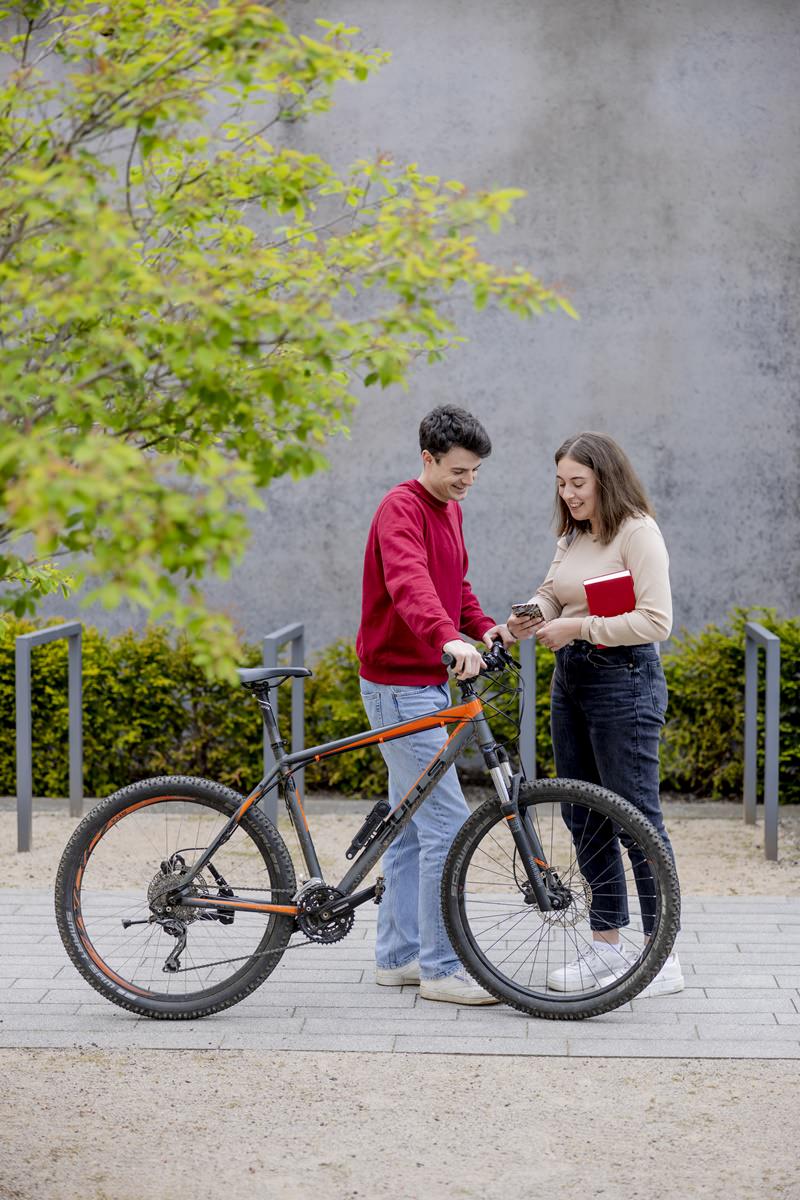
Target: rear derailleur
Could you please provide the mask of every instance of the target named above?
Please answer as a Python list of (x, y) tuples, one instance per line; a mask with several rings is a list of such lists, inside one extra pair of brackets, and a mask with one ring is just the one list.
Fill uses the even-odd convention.
[(177, 939), (177, 943), (166, 959), (161, 970), (166, 973), (177, 973), (180, 969), (180, 956), (186, 947), (187, 939), (187, 931), (184, 922), (175, 918), (164, 918), (155, 922), (168, 934)]

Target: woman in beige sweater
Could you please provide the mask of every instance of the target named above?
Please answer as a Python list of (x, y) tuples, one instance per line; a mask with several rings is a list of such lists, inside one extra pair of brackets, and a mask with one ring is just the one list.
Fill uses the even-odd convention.
[[(551, 700), (551, 726), (557, 776), (595, 782), (625, 797), (649, 818), (671, 850), (662, 815), (659, 796), (659, 737), (667, 706), (667, 690), (657, 645), (670, 635), (672, 616), (667, 550), (644, 489), (623, 449), (606, 434), (586, 432), (566, 440), (556, 453), (557, 481), (556, 512), (559, 539), (550, 571), (532, 599), (540, 607), (544, 619), (509, 617), (508, 629), (520, 638), (533, 636), (557, 653)], [(625, 932), (629, 922), (625, 868), (617, 837), (611, 832), (587, 827), (602, 818), (571, 805), (563, 814), (571, 830), (581, 869), (591, 889), (590, 922), (593, 938), (580, 947), (577, 959), (548, 973), (548, 986), (559, 991), (577, 991), (609, 982), (628, 971), (635, 956), (633, 941)], [(590, 616), (583, 581), (629, 569), (633, 578), (636, 604), (632, 611), (608, 617)], [(642, 855), (630, 850), (630, 865), (639, 897), (644, 936), (653, 926), (652, 878)], [(674, 953), (642, 995), (651, 996), (681, 991), (684, 985), (678, 957)]]

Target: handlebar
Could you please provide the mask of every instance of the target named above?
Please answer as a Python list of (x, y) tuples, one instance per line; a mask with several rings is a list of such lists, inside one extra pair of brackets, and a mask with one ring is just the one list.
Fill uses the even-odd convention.
[[(510, 665), (516, 665), (510, 654), (505, 650), (502, 640), (498, 637), (493, 640), (491, 648), (481, 654), (484, 665), (480, 673), (503, 670)], [(455, 657), (448, 653), (442, 653), (442, 663), (450, 669), (455, 665)], [(460, 682), (469, 682), (466, 679)]]

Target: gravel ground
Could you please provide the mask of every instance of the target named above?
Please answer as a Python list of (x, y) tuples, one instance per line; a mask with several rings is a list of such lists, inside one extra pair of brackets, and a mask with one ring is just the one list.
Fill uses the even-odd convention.
[(796, 1063), (528, 1059), (398, 1055), (157, 1052), (1, 1051), (3, 1160), (0, 1195), (6, 1200), (170, 1200), (188, 1190), (236, 1200), (304, 1200), (315, 1195), (333, 1200), (385, 1196), (395, 1200), (499, 1200), (530, 1195), (558, 1200), (709, 1200), (789, 1200), (800, 1196), (796, 1149)]
[[(742, 820), (741, 804), (664, 800), (665, 821), (674, 846), (684, 895), (733, 895), (800, 896), (800, 805), (782, 809), (779, 840), (780, 860), (776, 863), (767, 862), (763, 855), (763, 822), (748, 827)], [(52, 807), (34, 812), (32, 852), (16, 854), (16, 817), (12, 811), (0, 811), (0, 877), (5, 887), (49, 887), (54, 879), (61, 852), (77, 821), (62, 811), (53, 811)], [(330, 797), (317, 801), (308, 796), (306, 810), (314, 839), (326, 876), (341, 877), (346, 863), (344, 853), (359, 825), (364, 804)], [(283, 817), (279, 823), (299, 870), (301, 860), (289, 822)], [(472, 788), (467, 794), (473, 803), (488, 794)]]

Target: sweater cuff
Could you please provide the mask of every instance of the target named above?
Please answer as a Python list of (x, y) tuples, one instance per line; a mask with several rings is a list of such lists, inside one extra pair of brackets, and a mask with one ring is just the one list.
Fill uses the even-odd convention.
[(444, 644), (450, 641), (461, 639), (461, 635), (454, 625), (443, 623), (435, 629), (431, 644), (441, 653)]
[(594, 644), (594, 639), (592, 635), (591, 623), (593, 619), (590, 615), (583, 619), (581, 627), (581, 640), (583, 640)]

